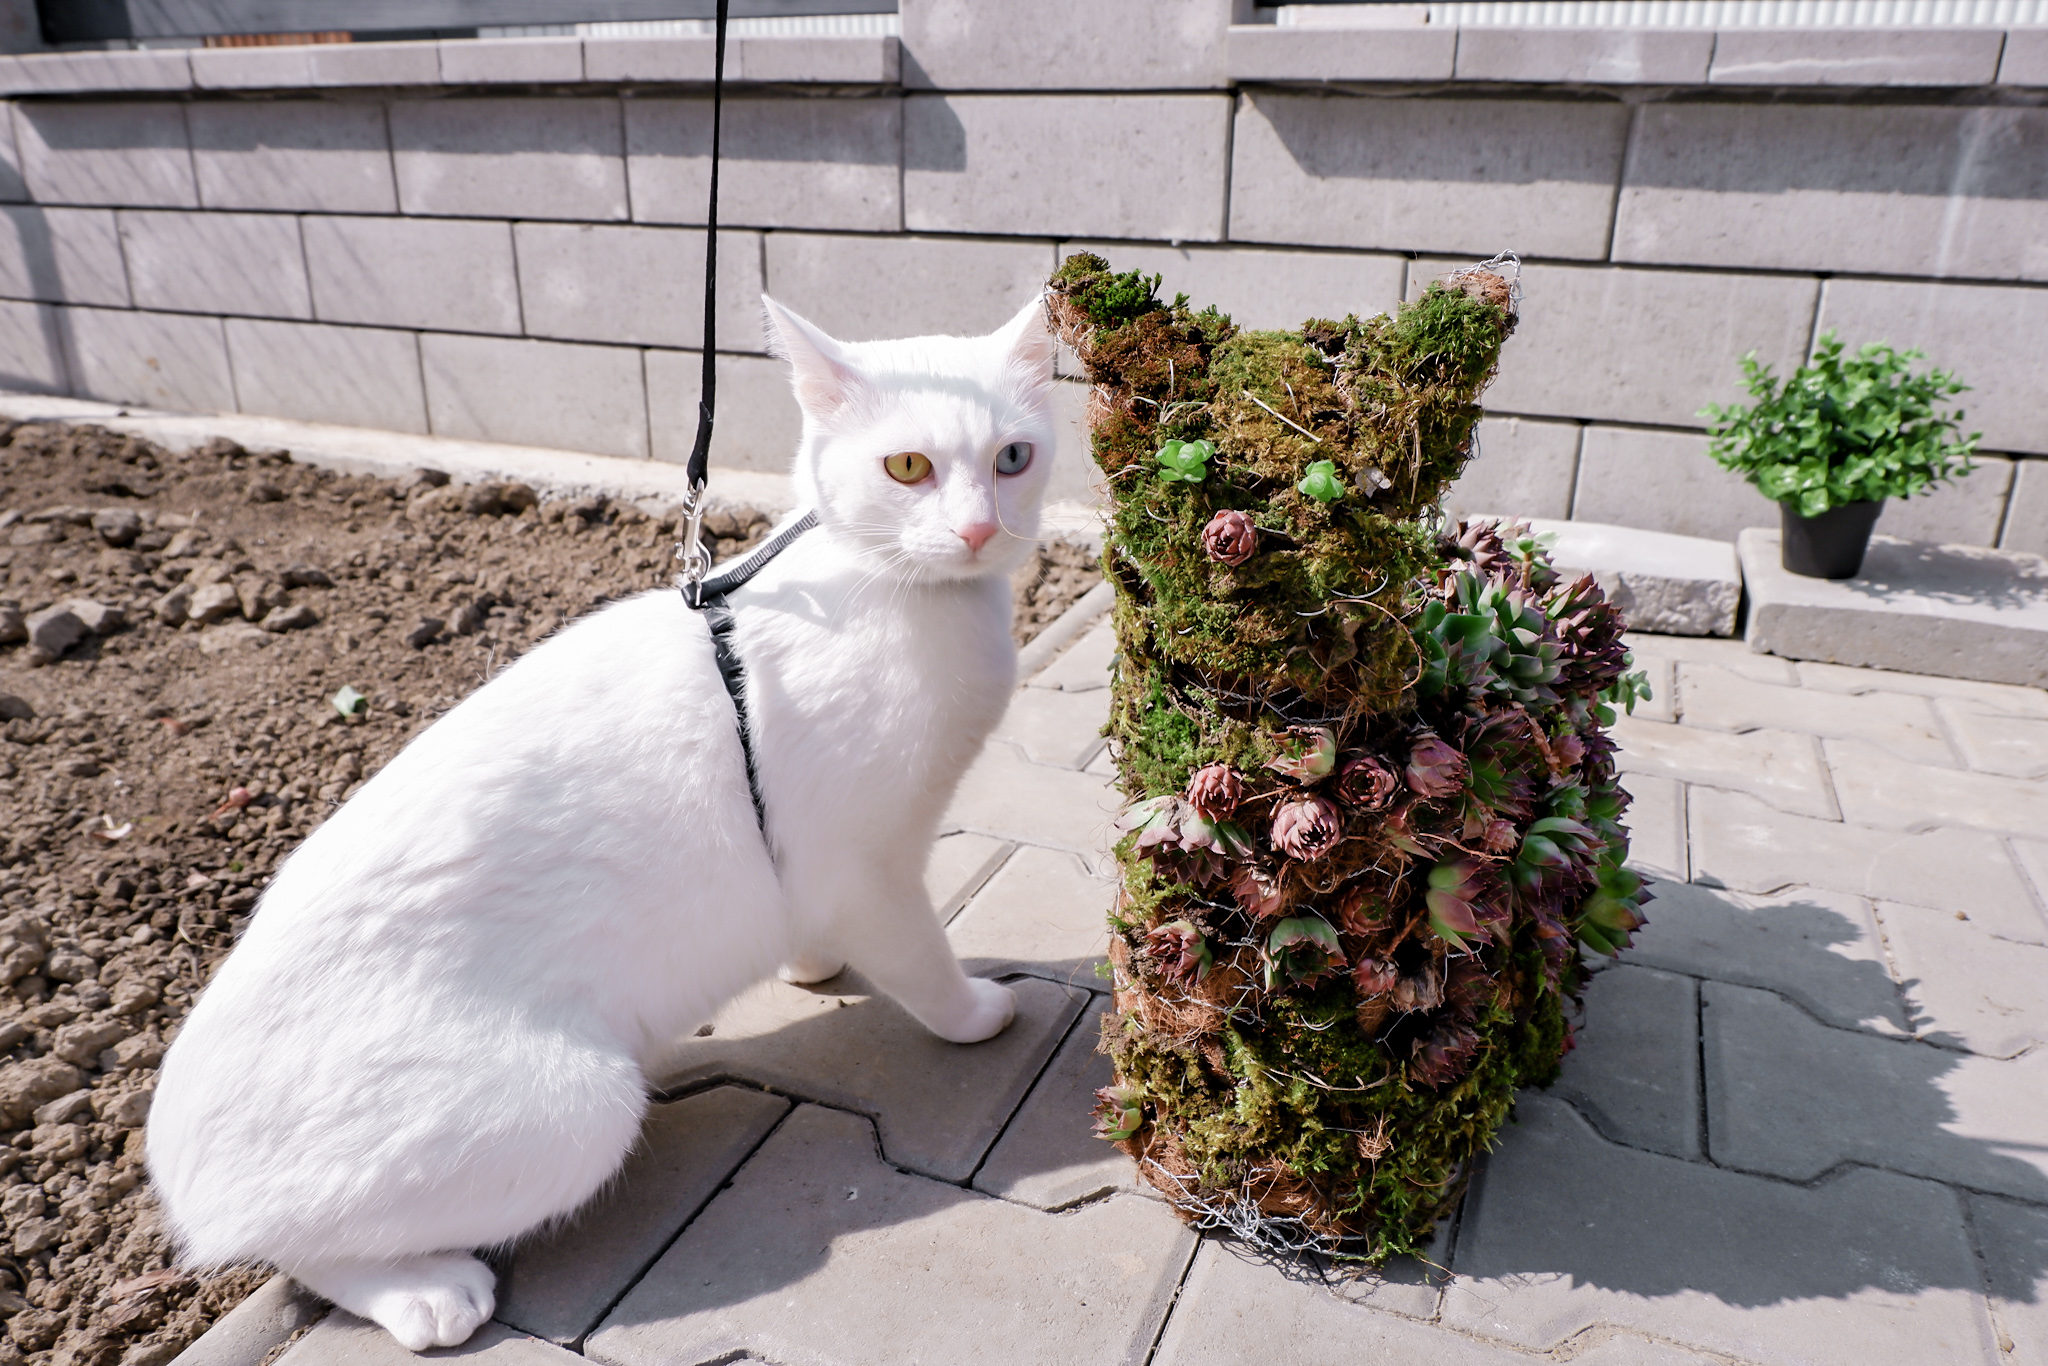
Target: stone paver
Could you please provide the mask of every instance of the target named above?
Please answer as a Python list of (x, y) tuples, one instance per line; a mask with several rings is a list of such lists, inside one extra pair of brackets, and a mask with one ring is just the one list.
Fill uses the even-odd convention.
[(265, 1360), (273, 1350), (287, 1342), (294, 1333), (325, 1318), (332, 1308), (326, 1301), (280, 1272), (242, 1301), (177, 1358), (181, 1366), (244, 1366)]
[(979, 1191), (1045, 1210), (1058, 1210), (1116, 1190), (1150, 1193), (1138, 1180), (1131, 1160), (1094, 1134), (1091, 1119), (1096, 1090), (1113, 1083), (1110, 1060), (1098, 1050), (1102, 1019), (1110, 1013), (1100, 996), (1082, 1016), (971, 1183)]
[[(1796, 665), (1798, 681), (1802, 687), (1837, 693), (1901, 692), (1936, 698), (1961, 699), (1996, 714), (2048, 719), (2048, 690), (2016, 685), (1901, 672), (1805, 660)], [(1790, 668), (1786, 661), (1773, 661)]]
[(1893, 897), (1913, 903), (1974, 914), (1988, 904), (2015, 916), (2035, 903), (2000, 840), (1991, 833), (1958, 829), (1903, 833), (1785, 815), (1744, 794), (1694, 787), (1689, 794), (1688, 811), (1691, 867), (1696, 881), (1751, 891), (1769, 891), (1803, 882), (1874, 897)]
[(2048, 778), (2048, 718), (2023, 718), (1997, 712), (1972, 699), (1942, 698), (1934, 703), (1970, 769), (2021, 778)]
[[(1423, 1322), (1349, 1302), (1310, 1275), (1281, 1268), (1229, 1244), (1210, 1242), (1199, 1251), (1153, 1361), (1156, 1366), (1237, 1366), (1254, 1362), (1276, 1366), (1335, 1366), (1339, 1362), (1373, 1366), (1425, 1362), (1433, 1366), (1527, 1366), (1543, 1358)], [(1570, 1358), (1575, 1366), (1704, 1366), (1714, 1358), (1633, 1335), (1612, 1334)]]
[(2048, 1210), (1990, 1197), (1972, 1196), (1968, 1201), (1971, 1222), (1984, 1258), (1999, 1338), (1998, 1346), (2012, 1366), (2048, 1366)]
[(1790, 658), (1886, 668), (2039, 687), (2048, 686), (2048, 559), (1973, 545), (1941, 545), (1873, 535), (1861, 572), (1852, 580), (1832, 581), (1792, 574), (1781, 567), (1778, 530), (1750, 527), (1737, 540), (1749, 603), (1745, 637), (1753, 648)]
[(1820, 1024), (1791, 1004), (1767, 992), (1710, 982), (1701, 990), (1709, 1153), (1719, 1165), (1807, 1182), (1848, 1161), (2039, 1201), (2048, 1201), (2048, 1053), (2013, 1062), (1976, 1057), (1912, 1041), (1885, 1040)]
[(2048, 1043), (2048, 936), (2037, 935), (2031, 943), (1999, 937), (1996, 926), (1952, 913), (1894, 903), (1880, 903), (1878, 909), (1905, 993), (1915, 1006), (1916, 1030), (1923, 1037), (1988, 1056), (2011, 1057), (2036, 1044)]
[(1688, 977), (1619, 964), (1598, 973), (1587, 989), (1583, 1017), (1575, 1032), (1576, 1047), (1567, 1057), (1554, 1093), (1575, 1104), (1605, 1137), (1620, 1144), (1686, 1158), (1699, 1157), (1698, 984)]
[(1000, 866), (949, 927), (948, 935), (957, 955), (979, 976), (1021, 971), (1087, 988), (1100, 985), (1094, 967), (1106, 957), (1108, 942), (1106, 915), (1116, 896), (1114, 881), (1092, 873), (1076, 854), (1025, 846)]
[(1684, 880), (1687, 875), (1685, 827), (1685, 785), (1675, 780), (1632, 772), (1622, 785), (1633, 796), (1625, 820), (1630, 836), (1629, 866), (1658, 876)]
[(1640, 665), (1645, 660), (1656, 659), (1714, 665), (1758, 682), (1790, 686), (1800, 682), (1797, 667), (1790, 661), (1755, 653), (1739, 640), (1699, 637), (1656, 636), (1630, 632), (1624, 639)]
[(926, 871), (926, 887), (941, 922), (950, 921), (1016, 847), (1009, 842), (970, 832), (957, 832), (939, 838), (935, 843)]
[(2048, 832), (2048, 786), (2019, 778), (1910, 764), (1863, 741), (1829, 740), (1823, 745), (1846, 820), (1883, 829), (1922, 830), (1940, 826), (1961, 826), (2024, 835)]
[(1544, 1351), (1602, 1325), (1755, 1361), (1820, 1366), (1868, 1366), (1872, 1363), (1992, 1362), (1989, 1320), (1956, 1194), (1935, 1183), (1859, 1168), (1808, 1188), (1605, 1144), (1562, 1100), (1526, 1095), (1467, 1205), (1441, 1321), (1449, 1327)]
[(876, 1159), (873, 1132), (859, 1117), (806, 1105), (794, 1113), (591, 1336), (587, 1355), (620, 1366), (723, 1362), (743, 1356), (781, 1363), (1002, 1363), (1007, 1366), (1143, 1363), (1196, 1239), (1157, 1201), (1117, 1196), (1056, 1217), (894, 1170)]
[(968, 769), (941, 828), (969, 830), (1072, 851), (1096, 863), (1106, 862), (1109, 827), (1122, 803), (1113, 786), (1101, 776), (1028, 762), (1013, 746), (991, 743)]
[(581, 1339), (792, 1107), (785, 1098), (727, 1085), (651, 1108), (639, 1146), (604, 1192), (569, 1223), (521, 1243), (499, 1276), (496, 1318), (523, 1331), (566, 1345)]
[(1829, 1024), (1896, 1036), (1908, 1034), (1912, 1027), (1898, 988), (1887, 971), (1882, 933), (1867, 901), (1841, 892), (1804, 888), (1773, 896), (1744, 895), (1659, 880), (1652, 885), (1655, 898), (1644, 911), (1649, 921), (1621, 962), (1781, 992)]
[(1035, 689), (1056, 689), (1069, 692), (1105, 691), (1109, 685), (1109, 671), (1117, 653), (1113, 622), (1106, 617), (1088, 630), (1054, 661), (1027, 681), (1025, 687)]
[(990, 742), (1012, 744), (1031, 762), (1063, 768), (1081, 769), (1105, 743), (1099, 732), (1108, 717), (1108, 692), (1104, 689), (1073, 692), (1047, 687), (1024, 687), (1015, 692), (1008, 710)]
[[(2036, 909), (2048, 915), (2048, 842), (2027, 840), (2013, 840), (2011, 846), (2021, 867), (2032, 884), (2037, 900)], [(2006, 931), (2012, 938), (2032, 939), (2031, 933)]]
[(1621, 750), (1616, 762), (1623, 773), (1686, 779), (1694, 783), (1746, 792), (1792, 814), (1831, 818), (1838, 815), (1823, 767), (1820, 746), (1814, 738), (1781, 730), (1734, 734), (1623, 716), (1618, 718), (1612, 733)]
[(1739, 732), (1776, 728), (1821, 736), (1868, 740), (1913, 763), (1954, 767), (1957, 761), (1930, 699), (1893, 693), (1872, 693), (1849, 697), (1824, 694), (1788, 686), (1764, 684), (1715, 665), (1681, 664), (1677, 670), (1680, 706), (1686, 725)]
[(1635, 629), (1683, 635), (1733, 636), (1741, 594), (1741, 576), (1732, 545), (1725, 541), (1581, 520), (1530, 519), (1533, 531), (1553, 537), (1553, 562), (1562, 575), (1591, 574)]
[(963, 1181), (971, 1175), (1089, 998), (1086, 991), (1032, 978), (1014, 980), (1018, 1016), (1004, 1032), (983, 1043), (959, 1046), (939, 1039), (849, 970), (825, 983), (803, 988), (771, 980), (746, 993), (715, 1017), (712, 1034), (679, 1042), (653, 1077), (661, 1090), (674, 1091), (715, 1079), (738, 1078), (874, 1116), (888, 1161), (944, 1180)]

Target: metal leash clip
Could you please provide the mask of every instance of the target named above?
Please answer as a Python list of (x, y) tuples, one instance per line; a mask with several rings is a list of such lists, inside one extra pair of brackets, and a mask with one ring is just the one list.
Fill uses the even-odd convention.
[(685, 497), (683, 505), (685, 524), (682, 538), (675, 548), (675, 556), (682, 566), (683, 588), (685, 598), (693, 608), (702, 608), (701, 589), (711, 565), (711, 558), (703, 546), (702, 525), (704, 513), (704, 483), (698, 482), (692, 485)]

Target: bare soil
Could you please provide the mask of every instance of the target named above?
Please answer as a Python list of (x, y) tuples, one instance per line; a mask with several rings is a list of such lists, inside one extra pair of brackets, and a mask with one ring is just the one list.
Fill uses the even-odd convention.
[[(676, 519), (593, 496), (542, 501), (523, 485), (452, 485), (426, 471), (400, 481), (340, 475), (221, 440), (181, 453), (90, 425), (28, 424), (0, 429), (0, 1320), (0, 1366), (151, 1366), (168, 1361), (269, 1275), (260, 1267), (196, 1277), (175, 1268), (145, 1180), (142, 1128), (161, 1055), (213, 968), (232, 946), (277, 862), (417, 732), (516, 656), (578, 614), (667, 580)], [(1026, 640), (1101, 578), (1089, 551), (1055, 542), (1017, 578), (1017, 638)], [(721, 558), (755, 544), (768, 525), (759, 512), (721, 512), (708, 520)], [(39, 614), (68, 602), (84, 636), (57, 652), (65, 624)], [(20, 637), (39, 623), (43, 648)]]

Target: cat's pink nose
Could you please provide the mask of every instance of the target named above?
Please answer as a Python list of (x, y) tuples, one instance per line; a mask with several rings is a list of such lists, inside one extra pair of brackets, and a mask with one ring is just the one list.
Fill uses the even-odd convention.
[(971, 552), (977, 553), (999, 528), (992, 522), (976, 522), (963, 527), (956, 528), (956, 533), (968, 546)]

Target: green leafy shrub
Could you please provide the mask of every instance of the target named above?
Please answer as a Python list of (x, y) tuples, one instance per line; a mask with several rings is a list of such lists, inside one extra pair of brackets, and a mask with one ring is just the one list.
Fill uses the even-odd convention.
[(1898, 351), (1881, 343), (1867, 344), (1851, 357), (1832, 331), (1821, 336), (1812, 363), (1798, 367), (1783, 384), (1751, 352), (1741, 362), (1755, 406), (1709, 405), (1701, 415), (1710, 418), (1711, 454), (1722, 467), (1742, 474), (1770, 500), (1795, 504), (1801, 516), (1812, 517), (1848, 503), (1912, 497), (1969, 472), (1980, 432), (1957, 439), (1963, 410), (1947, 411), (1945, 400), (1969, 389), (1946, 371), (1911, 374), (1910, 363), (1925, 358), (1920, 350)]

